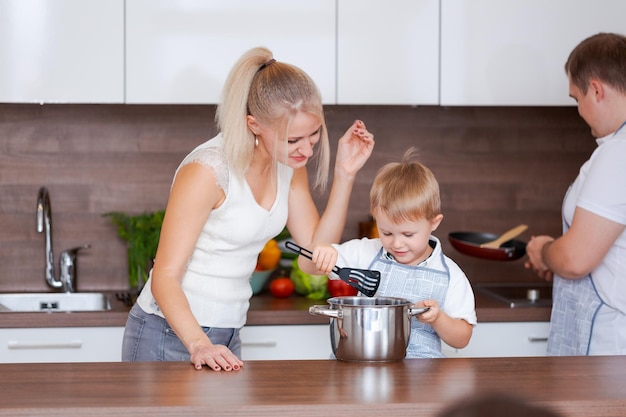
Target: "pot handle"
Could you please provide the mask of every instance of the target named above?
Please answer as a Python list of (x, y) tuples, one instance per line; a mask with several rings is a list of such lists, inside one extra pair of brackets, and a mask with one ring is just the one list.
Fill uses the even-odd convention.
[(416, 316), (424, 313), (430, 310), (430, 307), (420, 307), (410, 306), (408, 312), (409, 316)]
[(327, 316), (328, 317), (342, 319), (342, 310), (331, 309), (326, 306), (320, 305), (314, 305), (309, 307), (309, 313), (313, 315)]

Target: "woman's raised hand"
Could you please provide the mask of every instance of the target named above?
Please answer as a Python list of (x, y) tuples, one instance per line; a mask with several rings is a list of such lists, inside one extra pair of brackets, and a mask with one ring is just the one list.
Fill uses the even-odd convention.
[(371, 155), (374, 147), (374, 136), (367, 129), (363, 121), (356, 120), (340, 139), (338, 145), (336, 162), (335, 167), (335, 175), (339, 174), (352, 179), (356, 174), (364, 165)]

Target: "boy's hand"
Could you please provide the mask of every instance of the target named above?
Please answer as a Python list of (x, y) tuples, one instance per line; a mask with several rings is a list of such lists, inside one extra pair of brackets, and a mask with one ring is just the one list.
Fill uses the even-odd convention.
[(337, 251), (329, 244), (317, 244), (313, 250), (312, 260), (315, 264), (317, 269), (322, 273), (327, 275), (331, 273), (334, 266), (335, 266), (338, 255)]
[(423, 313), (416, 316), (416, 317), (420, 322), (427, 323), (431, 324), (436, 321), (441, 313), (441, 310), (437, 301), (435, 300), (423, 300), (416, 303), (415, 304), (416, 307), (429, 307), (429, 310)]

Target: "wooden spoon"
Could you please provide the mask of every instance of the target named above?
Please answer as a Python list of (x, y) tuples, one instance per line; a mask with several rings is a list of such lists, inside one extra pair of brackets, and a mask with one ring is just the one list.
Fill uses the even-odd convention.
[(489, 248), (496, 249), (500, 247), (503, 243), (508, 241), (516, 237), (525, 231), (529, 227), (525, 224), (521, 224), (507, 231), (495, 240), (481, 244), (480, 245), (481, 248)]

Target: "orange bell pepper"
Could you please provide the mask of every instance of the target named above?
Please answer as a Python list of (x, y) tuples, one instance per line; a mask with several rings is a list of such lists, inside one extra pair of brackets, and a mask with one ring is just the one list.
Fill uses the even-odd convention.
[(278, 266), (282, 253), (275, 239), (270, 239), (265, 245), (258, 257), (257, 266), (257, 270), (268, 270), (276, 268)]

